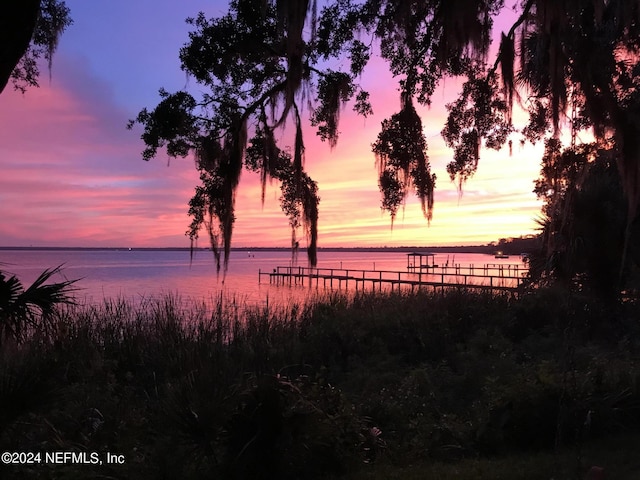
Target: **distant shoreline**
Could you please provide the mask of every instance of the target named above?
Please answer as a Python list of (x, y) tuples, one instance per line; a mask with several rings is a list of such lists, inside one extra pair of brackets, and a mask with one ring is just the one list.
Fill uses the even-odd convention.
[[(477, 245), (473, 246), (411, 246), (389, 247), (319, 247), (317, 252), (400, 252), (404, 253), (417, 252), (423, 253), (427, 252), (440, 253), (486, 253), (491, 254), (495, 252), (496, 247), (488, 245)], [(190, 247), (77, 247), (64, 247), (42, 246), (33, 247), (17, 246), (0, 246), (0, 251), (130, 251), (190, 251)], [(290, 251), (291, 247), (232, 247), (230, 251), (235, 252), (240, 251), (244, 252), (249, 251), (255, 252), (266, 251)], [(195, 251), (210, 251), (209, 247), (200, 247), (192, 249)], [(299, 252), (306, 252), (307, 248), (300, 248)]]

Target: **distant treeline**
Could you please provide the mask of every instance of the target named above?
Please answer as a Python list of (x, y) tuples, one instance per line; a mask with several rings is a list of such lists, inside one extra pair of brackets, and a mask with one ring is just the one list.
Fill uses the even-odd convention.
[(499, 250), (506, 254), (532, 253), (533, 252), (540, 249), (541, 245), (541, 239), (539, 235), (528, 235), (515, 238), (501, 239), (497, 242), (490, 243), (487, 247), (492, 252)]
[[(529, 253), (539, 248), (539, 237), (530, 235), (516, 238), (503, 238), (485, 245), (451, 246), (424, 246), (376, 247), (319, 247), (317, 251), (332, 252), (383, 252), (387, 251), (402, 252), (466, 253), (483, 253), (492, 254), (499, 250), (508, 254)], [(14, 246), (0, 246), (0, 250), (36, 250), (59, 251), (70, 251), (74, 250), (89, 251), (111, 250), (116, 251), (122, 250), (145, 251), (189, 251), (190, 247), (137, 247), (133, 248), (123, 247), (54, 247), (40, 246), (36, 247)], [(290, 251), (291, 247), (232, 247), (231, 251)], [(193, 250), (209, 250), (209, 247), (198, 247)], [(302, 246), (299, 251), (307, 251)]]

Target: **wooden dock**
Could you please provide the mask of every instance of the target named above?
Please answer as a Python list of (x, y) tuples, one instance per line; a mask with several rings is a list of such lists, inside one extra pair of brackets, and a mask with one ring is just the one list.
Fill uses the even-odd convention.
[(477, 266), (472, 265), (432, 266), (402, 271), (370, 270), (334, 268), (322, 268), (295, 266), (278, 266), (270, 272), (259, 271), (259, 284), (265, 276), (271, 284), (292, 286), (296, 285), (363, 290), (367, 288), (381, 290), (386, 287), (394, 289), (408, 288), (412, 289), (429, 288), (445, 290), (451, 288), (463, 288), (493, 291), (520, 292), (527, 270), (523, 265), (494, 263)]

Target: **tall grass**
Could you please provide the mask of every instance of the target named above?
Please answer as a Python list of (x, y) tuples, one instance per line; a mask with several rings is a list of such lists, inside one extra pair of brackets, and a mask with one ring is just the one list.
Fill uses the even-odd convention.
[(542, 290), (517, 298), (458, 290), (444, 293), (357, 293), (348, 297), (336, 293), (306, 305), (249, 307), (233, 299), (220, 298), (211, 306), (170, 296), (133, 305), (116, 299), (97, 306), (64, 306), (55, 312), (48, 331), (1, 353), (0, 367), (0, 448), (11, 451), (40, 450), (106, 451), (126, 455), (126, 465), (88, 465), (4, 466), (2, 473), (41, 478), (126, 478), (318, 478), (417, 462), (451, 461), (573, 448), (578, 462), (584, 462), (583, 443), (623, 431), (632, 434), (640, 429), (640, 339), (638, 307), (627, 301), (614, 308), (558, 291)]

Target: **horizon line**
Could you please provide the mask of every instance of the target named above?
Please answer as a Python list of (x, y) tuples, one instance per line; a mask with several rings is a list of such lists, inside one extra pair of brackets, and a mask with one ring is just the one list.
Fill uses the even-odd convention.
[[(152, 250), (211, 251), (210, 247), (167, 247), (121, 247), (123, 246), (109, 247), (75, 246), (52, 246), (48, 245), (36, 246), (31, 245), (29, 246), (0, 246), (0, 250), (114, 250), (135, 251)], [(327, 250), (373, 250), (428, 249), (467, 248), (481, 248), (492, 247), (491, 243), (479, 244), (464, 245), (460, 244), (442, 245), (414, 245), (392, 246), (337, 246), (317, 247), (318, 251)], [(276, 251), (293, 249), (289, 246), (240, 246), (238, 247), (231, 247), (229, 251), (263, 251), (272, 250)], [(308, 251), (307, 247), (299, 247), (298, 251)]]

